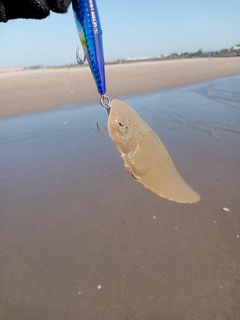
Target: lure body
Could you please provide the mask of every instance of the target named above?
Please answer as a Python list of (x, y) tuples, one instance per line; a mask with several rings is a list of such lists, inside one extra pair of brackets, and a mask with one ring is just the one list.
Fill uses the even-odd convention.
[(102, 37), (102, 33), (98, 11), (97, 6), (95, 0), (72, 0), (72, 5), (76, 24), (79, 36), (86, 58), (88, 62), (96, 84), (98, 89), (99, 94), (104, 95), (106, 91), (105, 71), (104, 60), (103, 46)]
[(137, 112), (128, 105), (118, 100), (111, 101), (111, 107), (108, 120), (108, 131), (118, 150), (124, 163), (126, 170), (139, 182), (145, 187), (158, 195), (173, 201), (184, 203), (194, 203), (200, 200), (199, 196), (183, 179), (178, 172), (166, 149), (161, 141), (151, 128), (147, 124), (137, 113)]

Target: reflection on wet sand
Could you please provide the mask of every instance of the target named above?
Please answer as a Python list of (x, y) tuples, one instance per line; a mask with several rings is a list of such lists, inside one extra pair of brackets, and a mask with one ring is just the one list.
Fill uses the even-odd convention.
[[(171, 319), (239, 319), (240, 313), (239, 233), (240, 229), (239, 204), (239, 109), (230, 107), (226, 100), (211, 99), (208, 94), (202, 95), (211, 86), (228, 88), (229, 81), (239, 85), (239, 76), (183, 89), (169, 90), (146, 96), (124, 99), (128, 103), (133, 106), (164, 142), (179, 170), (190, 184), (200, 192), (202, 200), (198, 203), (190, 205), (174, 203), (156, 196), (138, 184), (127, 174), (107, 132), (99, 133), (95, 127), (95, 123), (106, 124), (106, 113), (98, 105), (86, 108), (66, 108), (58, 111), (6, 119), (0, 121), (0, 244), (2, 276), (0, 290), (0, 318), (6, 320), (29, 319), (82, 319), (86, 320), (111, 319)], [(230, 212), (221, 211), (222, 206), (230, 208)], [(239, 97), (236, 89), (233, 98)]]

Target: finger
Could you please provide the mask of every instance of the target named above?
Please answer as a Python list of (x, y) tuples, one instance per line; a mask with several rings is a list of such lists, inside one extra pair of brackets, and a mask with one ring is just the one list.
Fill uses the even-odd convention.
[(58, 13), (66, 13), (68, 10), (68, 8), (71, 2), (71, 0), (48, 0), (49, 6), (51, 11)]
[(11, 19), (21, 18), (32, 19), (41, 19), (46, 18), (49, 14), (50, 12), (47, 0), (24, 0), (20, 1), (18, 0), (14, 0), (10, 1), (2, 0), (0, 3), (0, 21), (6, 22)]

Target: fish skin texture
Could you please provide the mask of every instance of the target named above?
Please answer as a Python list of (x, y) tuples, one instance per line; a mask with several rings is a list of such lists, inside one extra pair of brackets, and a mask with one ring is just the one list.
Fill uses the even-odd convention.
[(125, 167), (132, 176), (145, 187), (160, 196), (179, 203), (194, 203), (199, 201), (200, 197), (183, 179), (178, 172), (171, 158), (162, 142), (149, 126), (138, 114), (134, 109), (127, 104), (119, 100), (113, 100), (111, 103), (111, 108), (108, 120), (108, 132), (121, 156)]

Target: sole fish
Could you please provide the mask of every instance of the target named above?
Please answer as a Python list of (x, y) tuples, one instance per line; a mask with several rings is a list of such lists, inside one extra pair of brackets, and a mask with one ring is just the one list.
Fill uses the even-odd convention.
[(200, 197), (183, 179), (178, 172), (171, 158), (162, 142), (149, 126), (138, 114), (134, 109), (124, 102), (114, 99), (111, 103), (111, 107), (108, 119), (108, 131), (124, 163), (126, 170), (139, 182), (145, 187), (160, 196), (179, 203), (194, 203), (199, 201)]

